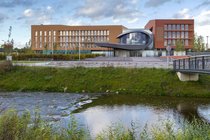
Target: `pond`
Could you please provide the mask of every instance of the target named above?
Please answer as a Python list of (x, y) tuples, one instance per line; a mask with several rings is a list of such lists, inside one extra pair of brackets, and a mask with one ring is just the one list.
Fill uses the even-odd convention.
[(188, 98), (166, 97), (142, 97), (134, 95), (111, 95), (87, 94), (53, 93), (22, 93), (15, 92), (11, 93), (0, 93), (0, 113), (9, 108), (14, 108), (20, 113), (27, 109), (33, 114), (35, 109), (39, 108), (42, 118), (43, 118), (51, 123), (56, 126), (66, 127), (70, 119), (70, 113), (73, 113), (80, 125), (86, 126), (92, 135), (94, 136), (114, 123), (119, 123), (126, 127), (131, 127), (131, 124), (135, 124), (139, 129), (143, 129), (146, 125), (148, 128), (159, 125), (160, 126), (164, 123), (168, 121), (173, 123), (174, 128), (179, 128), (186, 120), (190, 121), (195, 118), (204, 120), (210, 123), (210, 99), (196, 98)]

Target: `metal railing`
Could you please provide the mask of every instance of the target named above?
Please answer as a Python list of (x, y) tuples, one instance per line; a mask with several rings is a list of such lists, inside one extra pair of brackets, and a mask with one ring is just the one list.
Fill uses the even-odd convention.
[(181, 59), (178, 59), (173, 61), (173, 68), (175, 71), (184, 72), (189, 72), (202, 73), (206, 73), (210, 74), (210, 55), (205, 55), (201, 56), (198, 56)]

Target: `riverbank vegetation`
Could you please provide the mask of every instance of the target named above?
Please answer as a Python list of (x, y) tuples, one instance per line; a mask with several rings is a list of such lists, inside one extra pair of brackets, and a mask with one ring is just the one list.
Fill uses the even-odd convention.
[[(62, 61), (60, 60), (64, 61), (77, 60), (80, 58), (80, 59), (93, 58), (100, 56), (102, 55), (100, 54), (80, 54), (80, 56), (77, 54), (53, 54), (49, 55), (45, 54), (13, 54), (11, 55), (13, 60), (17, 61), (21, 60), (28, 61), (53, 61), (51, 60), (58, 61)], [(0, 54), (0, 60), (5, 60), (6, 58), (6, 54)]]
[(176, 73), (171, 70), (150, 68), (144, 68), (140, 69), (134, 68), (115, 68), (111, 67), (93, 68), (85, 68), (81, 67), (75, 68), (61, 68), (39, 67), (12, 67), (10, 63), (2, 63), (0, 66), (0, 91), (42, 91), (53, 92), (88, 93), (114, 93), (118, 94), (122, 93), (129, 94), (134, 94), (150, 96), (150, 95), (161, 96), (169, 96), (202, 97), (210, 97), (210, 75), (200, 75), (199, 81), (195, 82), (181, 82), (176, 75)]
[(35, 140), (39, 139), (50, 140), (87, 140), (91, 139), (102, 140), (133, 140), (137, 139), (156, 140), (184, 140), (210, 139), (210, 125), (202, 121), (195, 120), (191, 122), (185, 122), (181, 128), (175, 130), (173, 124), (169, 122), (164, 123), (162, 126), (154, 126), (149, 129), (146, 125), (142, 131), (138, 130), (138, 129), (132, 121), (131, 125), (132, 126), (128, 128), (124, 127), (120, 124), (114, 124), (111, 126), (107, 126), (107, 128), (95, 136), (92, 136), (90, 131), (83, 127), (78, 125), (77, 120), (72, 116), (70, 120), (69, 124), (67, 128), (62, 128), (54, 127), (45, 121), (41, 118), (39, 113), (35, 111), (34, 116), (31, 116), (29, 112), (26, 112), (19, 116), (15, 110), (10, 110), (1, 114), (0, 119), (0, 140)]

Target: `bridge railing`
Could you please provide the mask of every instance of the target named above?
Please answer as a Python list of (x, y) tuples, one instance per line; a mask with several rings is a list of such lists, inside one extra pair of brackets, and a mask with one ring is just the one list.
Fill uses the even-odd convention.
[(178, 59), (173, 61), (173, 69), (176, 71), (183, 71), (196, 72), (196, 71), (203, 72), (201, 71), (206, 72), (206, 71), (210, 72), (210, 55), (206, 55), (208, 56), (198, 56), (181, 59)]

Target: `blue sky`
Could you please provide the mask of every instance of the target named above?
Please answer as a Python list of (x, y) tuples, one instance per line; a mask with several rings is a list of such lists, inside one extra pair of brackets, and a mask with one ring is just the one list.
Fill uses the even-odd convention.
[(9, 26), (13, 26), (11, 38), (13, 38), (15, 43), (15, 47), (22, 48), (30, 38), (31, 25), (36, 24), (52, 24), (75, 25), (103, 25), (112, 24), (123, 25), (129, 28), (143, 28), (148, 21), (152, 19), (174, 19), (181, 18), (179, 19), (195, 18), (195, 31), (198, 35), (202, 35), (206, 39), (206, 35), (210, 36), (210, 0), (0, 0), (0, 45), (3, 41), (8, 39), (8, 32)]

